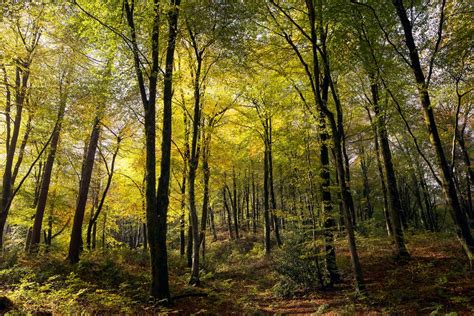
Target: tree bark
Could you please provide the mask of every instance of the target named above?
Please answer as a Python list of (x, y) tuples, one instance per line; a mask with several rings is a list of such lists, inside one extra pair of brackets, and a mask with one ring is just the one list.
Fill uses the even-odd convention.
[(267, 138), (265, 138), (264, 143), (264, 241), (265, 251), (266, 255), (270, 255), (271, 251), (270, 226), (270, 216), (269, 193), (269, 167), (268, 150), (269, 152)]
[[(200, 232), (199, 240), (202, 244), (202, 258), (204, 263), (205, 257), (205, 245), (206, 227), (208, 215), (209, 207), (209, 191), (210, 171), (209, 162), (211, 139), (211, 135), (210, 131), (203, 129), (202, 134), (202, 144), (203, 142), (202, 151), (202, 160), (203, 182), (203, 197), (202, 212)], [(212, 121), (209, 121), (208, 127), (211, 128)]]
[(252, 171), (252, 230), (254, 234), (256, 234), (257, 226), (257, 209), (258, 199), (256, 195), (256, 190), (254, 173)]
[(385, 221), (386, 229), (388, 236), (393, 236), (393, 231), (388, 209), (389, 209), (388, 199), (387, 194), (387, 188), (385, 180), (385, 177), (381, 160), (380, 156), (381, 156), (380, 152), (379, 137), (377, 128), (377, 124), (373, 121), (372, 116), (368, 107), (366, 109), (368, 114), (369, 120), (372, 127), (373, 132), (374, 136), (374, 142), (375, 152), (377, 164), (378, 173), (380, 181), (383, 198), (383, 209)]
[(377, 130), (379, 138), (385, 171), (385, 174), (387, 182), (390, 217), (392, 225), (393, 236), (395, 244), (395, 253), (397, 258), (408, 258), (409, 254), (406, 248), (404, 238), (402, 226), (400, 218), (402, 210), (395, 172), (393, 167), (391, 151), (389, 144), (388, 136), (383, 115), (380, 110), (379, 102), (378, 87), (377, 83), (373, 82), (371, 84), (372, 100), (377, 123)]
[(360, 164), (361, 172), (363, 180), (363, 196), (365, 200), (365, 208), (363, 211), (361, 208), (361, 220), (368, 219), (372, 218), (373, 212), (372, 205), (370, 197), (371, 190), (370, 189), (368, 174), (368, 164), (366, 152), (363, 144), (360, 144)]
[[(107, 166), (107, 162), (103, 156), (103, 158), (108, 173), (107, 177), (107, 181), (105, 187), (98, 205), (96, 209), (93, 208), (92, 211), (91, 217), (88, 224), (86, 239), (87, 248), (90, 249), (91, 247), (91, 241), (93, 236), (92, 234), (92, 230), (95, 229), (95, 225), (97, 221), (102, 209), (109, 190), (111, 185), (115, 169), (115, 162), (120, 148), (120, 144), (122, 140), (121, 136), (117, 136), (117, 140), (116, 147), (112, 155), (112, 158), (110, 168)], [(95, 248), (95, 245), (92, 247)], [(95, 240), (93, 243), (95, 244)]]
[(59, 107), (54, 131), (50, 146), (50, 150), (45, 164), (38, 199), (30, 243), (30, 251), (38, 251), (37, 247), (40, 242), (43, 218), (47, 200), (56, 153), (60, 137), (63, 117), (65, 112), (66, 104), (68, 96), (68, 88), (66, 83), (61, 82), (60, 91)]
[(69, 247), (68, 257), (70, 264), (75, 264), (79, 261), (82, 244), (82, 227), (89, 189), (94, 163), (96, 151), (100, 133), (100, 120), (98, 116), (96, 116), (92, 129), (87, 148), (87, 152), (83, 163), (79, 190), (71, 235)]
[[(318, 23), (321, 45), (318, 45), (318, 39), (316, 29), (316, 11), (312, 0), (306, 0), (311, 31), (311, 43), (313, 62), (313, 67), (312, 76), (309, 72), (309, 77), (314, 78), (313, 88), (317, 109), (324, 113), (328, 120), (331, 128), (336, 163), (336, 167), (339, 179), (339, 183), (342, 199), (342, 207), (349, 249), (351, 256), (351, 262), (354, 275), (355, 286), (356, 292), (365, 292), (365, 284), (358, 254), (357, 250), (353, 224), (351, 220), (351, 206), (353, 206), (352, 197), (349, 185), (346, 181), (347, 172), (345, 165), (343, 151), (343, 140), (345, 136), (342, 121), (342, 111), (339, 104), (337, 114), (337, 122), (334, 116), (322, 99), (320, 91), (319, 78), (320, 70), (318, 54), (318, 48), (321, 48), (321, 56), (324, 68), (324, 73), (326, 74), (336, 105), (339, 103), (336, 97), (336, 92), (331, 77), (329, 58), (326, 51), (326, 39), (322, 21), (322, 14), (320, 14)], [(317, 11), (322, 12), (322, 3), (318, 2), (319, 7)]]
[(198, 168), (200, 152), (200, 146), (199, 142), (201, 122), (201, 96), (200, 85), (202, 61), (202, 55), (198, 52), (196, 55), (196, 63), (197, 61), (196, 71), (194, 79), (194, 109), (193, 114), (190, 156), (188, 162), (189, 167), (188, 178), (188, 199), (191, 223), (193, 240), (194, 239), (192, 256), (191, 277), (189, 284), (194, 285), (199, 285), (199, 254), (200, 242), (199, 223), (196, 204), (195, 193), (195, 185), (196, 173)]
[(188, 226), (187, 237), (188, 235), (186, 249), (187, 266), (190, 268), (192, 267), (192, 262), (193, 244), (194, 240), (193, 239), (193, 232), (191, 220), (191, 214), (188, 214)]
[(185, 145), (183, 159), (183, 170), (181, 188), (181, 205), (180, 228), (180, 251), (181, 257), (185, 255), (186, 242), (185, 237), (185, 220), (186, 198), (186, 184), (187, 174), (189, 155), (189, 136), (188, 115), (186, 111), (184, 101), (183, 104), (183, 121), (185, 130), (184, 135), (184, 139)]
[[(163, 110), (163, 125), (162, 134), (160, 174), (157, 193), (156, 195), (157, 205), (156, 209), (157, 219), (156, 227), (149, 228), (148, 235), (149, 240), (153, 239), (156, 249), (151, 250), (154, 254), (152, 261), (152, 272), (154, 276), (152, 279), (152, 296), (159, 299), (170, 299), (168, 271), (168, 261), (166, 240), (167, 238), (167, 216), (169, 201), (169, 191), (171, 160), (172, 108), (172, 102), (173, 92), (172, 88), (173, 78), (173, 68), (174, 56), (178, 27), (178, 23), (179, 7), (181, 0), (170, 0), (171, 7), (168, 12), (168, 22), (169, 26), (168, 45), (166, 52), (163, 99), (164, 103)], [(153, 35), (156, 39), (156, 46), (158, 46), (159, 23), (156, 23)], [(159, 0), (155, 0), (155, 5), (156, 15), (159, 16), (158, 5)], [(158, 77), (158, 63), (152, 73)], [(156, 93), (150, 93), (150, 97), (155, 103)], [(158, 47), (156, 47), (156, 59), (158, 56)], [(150, 249), (154, 247), (150, 243)]]
[(227, 223), (229, 235), (229, 239), (233, 239), (232, 226), (232, 221), (231, 217), (230, 210), (227, 200), (227, 185), (224, 185), (223, 190), (222, 188), (223, 194), (223, 198), (224, 210), (227, 216)]
[(272, 121), (271, 116), (268, 120), (268, 124), (267, 128), (268, 130), (266, 134), (268, 137), (268, 155), (267, 157), (268, 161), (269, 175), (269, 183), (271, 203), (271, 211), (270, 211), (272, 218), (274, 228), (275, 236), (278, 246), (281, 246), (282, 244), (279, 227), (279, 221), (278, 217), (275, 213), (277, 209), (276, 197), (274, 188), (273, 169), (273, 154), (272, 147), (273, 143), (272, 134)]
[(236, 182), (235, 167), (233, 167), (232, 181), (233, 187), (232, 194), (229, 189), (229, 196), (231, 200), (233, 218), (235, 237), (237, 239), (239, 239), (239, 227), (238, 208), (238, 204), (237, 189)]
[[(29, 77), (30, 72), (29, 67), (29, 63), (24, 63), (18, 60), (17, 63), (20, 63), (16, 67), (15, 92), (15, 101), (16, 113), (13, 122), (13, 131), (11, 131), (11, 118), (10, 114), (11, 108), (11, 104), (9, 92), (9, 87), (7, 87), (7, 99), (5, 113), (7, 125), (6, 158), (3, 177), (2, 178), (2, 190), (0, 198), (0, 249), (3, 249), (3, 244), (4, 230), (9, 211), (11, 204), (11, 197), (14, 185), (13, 168), (13, 163), (15, 156), (22, 118), (23, 108), (26, 96)], [(7, 76), (5, 71), (5, 77)]]
[[(321, 199), (323, 219), (324, 234), (325, 250), (326, 254), (325, 258), (326, 264), (330, 279), (330, 285), (331, 285), (340, 281), (340, 276), (338, 272), (336, 261), (336, 257), (334, 245), (334, 237), (333, 232), (336, 228), (336, 222), (333, 216), (333, 204), (330, 189), (329, 151), (328, 147), (328, 143), (330, 139), (326, 124), (326, 118), (323, 112), (319, 111), (319, 129), (320, 151), (320, 159), (321, 167), (320, 171), (321, 185)], [(329, 84), (329, 78), (325, 74), (322, 86), (321, 97), (323, 102), (327, 103)]]

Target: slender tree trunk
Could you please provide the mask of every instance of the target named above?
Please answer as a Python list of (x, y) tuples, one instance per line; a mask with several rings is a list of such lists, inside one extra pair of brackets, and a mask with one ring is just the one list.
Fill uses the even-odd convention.
[(53, 168), (57, 149), (61, 132), (62, 122), (64, 114), (68, 95), (67, 92), (67, 88), (61, 83), (60, 89), (61, 91), (57, 119), (50, 146), (50, 150), (44, 168), (38, 200), (33, 227), (31, 238), (30, 251), (38, 251), (37, 247), (40, 242), (40, 233), (42, 229), (42, 225), (44, 213), (46, 206)]
[(192, 231), (193, 241), (192, 263), (191, 270), (191, 278), (189, 284), (194, 285), (199, 285), (200, 282), (199, 277), (199, 254), (200, 242), (199, 223), (196, 204), (195, 193), (195, 180), (199, 161), (200, 149), (199, 141), (200, 135), (201, 113), (201, 103), (200, 98), (201, 94), (200, 89), (200, 80), (202, 61), (201, 56), (198, 54), (196, 58), (197, 65), (196, 72), (194, 79), (194, 111), (192, 125), (192, 136), (190, 154), (188, 163), (189, 167), (188, 180), (188, 199)]
[(30, 114), (28, 118), (27, 122), (21, 143), (19, 148), (17, 160), (14, 167), (12, 177), (12, 183), (15, 183), (21, 164), (22, 164), (26, 146), (28, 142), (29, 136), (32, 129), (32, 115)]
[(354, 273), (356, 290), (359, 292), (365, 292), (365, 285), (357, 249), (353, 226), (350, 217), (350, 210), (349, 205), (351, 192), (350, 194), (349, 188), (346, 184), (346, 180), (344, 170), (344, 165), (340, 139), (340, 138), (334, 128), (333, 131), (333, 138), (336, 156), (336, 165), (339, 177), (339, 184), (342, 196), (342, 206), (347, 237), (349, 248), (351, 255), (351, 262)]
[[(313, 74), (316, 79), (320, 74), (320, 70), (318, 56), (318, 39), (321, 43), (322, 50), (320, 51), (323, 62), (324, 72), (327, 76), (336, 106), (337, 110), (337, 120), (324, 102), (321, 97), (319, 83), (319, 77), (316, 81), (313, 86), (316, 103), (318, 110), (324, 112), (330, 124), (336, 161), (336, 167), (339, 179), (339, 185), (342, 197), (341, 202), (349, 249), (351, 256), (351, 262), (354, 275), (355, 286), (356, 292), (365, 292), (365, 284), (358, 254), (357, 250), (353, 224), (351, 220), (351, 206), (353, 207), (352, 195), (350, 191), (350, 187), (346, 180), (348, 173), (345, 167), (343, 151), (344, 153), (343, 142), (345, 136), (342, 121), (342, 110), (330, 74), (329, 58), (326, 49), (326, 34), (323, 29), (322, 2), (318, 2), (318, 22), (317, 20), (315, 7), (313, 1), (307, 0), (306, 4), (308, 11), (308, 16), (311, 28), (311, 43), (313, 62)], [(320, 37), (317, 37), (316, 23), (317, 21)]]
[[(155, 240), (154, 245), (156, 248), (156, 256), (152, 262), (155, 269), (156, 276), (152, 280), (152, 296), (161, 299), (170, 299), (168, 272), (168, 261), (166, 239), (167, 241), (167, 216), (169, 201), (169, 190), (171, 159), (172, 111), (172, 102), (173, 92), (172, 88), (173, 78), (173, 67), (175, 47), (178, 29), (178, 19), (179, 7), (181, 0), (170, 0), (170, 8), (168, 12), (168, 22), (169, 26), (168, 45), (166, 52), (163, 99), (164, 103), (163, 110), (163, 125), (162, 134), (160, 174), (156, 198), (157, 202), (156, 213), (158, 214), (156, 230), (152, 229), (153, 233), (151, 235), (149, 227), (148, 238)], [(156, 38), (156, 46), (158, 43), (159, 23), (153, 33)], [(158, 64), (153, 72), (154, 76), (158, 76)], [(156, 98), (156, 93), (150, 93), (150, 97)], [(158, 8), (155, 14), (159, 15)], [(150, 250), (153, 245), (150, 244)], [(158, 55), (158, 50), (155, 54)], [(151, 237), (152, 235), (157, 237)]]
[(170, 0), (170, 6), (167, 13), (168, 23), (168, 35), (166, 52), (163, 97), (163, 120), (160, 168), (161, 172), (158, 184), (158, 190), (156, 190), (156, 145), (155, 141), (156, 131), (156, 101), (159, 66), (160, 4), (160, 0), (153, 0), (153, 7), (154, 11), (151, 38), (151, 67), (148, 90), (145, 83), (134, 21), (134, 5), (127, 0), (124, 3), (127, 21), (130, 29), (131, 47), (140, 94), (144, 108), (145, 116), (146, 162), (146, 174), (145, 178), (146, 186), (145, 195), (146, 201), (147, 237), (150, 246), (151, 284), (150, 293), (153, 298), (164, 300), (170, 300), (168, 273), (168, 263), (166, 239), (167, 235), (167, 215), (169, 200), (169, 187), (171, 156), (172, 110), (172, 88), (173, 66), (180, 0)]
[[(350, 168), (349, 158), (347, 152), (345, 142), (346, 144), (345, 138), (345, 136), (342, 140), (341, 138), (341, 144), (343, 153), (344, 163), (344, 170), (346, 179), (346, 183), (350, 186), (351, 181)], [(348, 205), (350, 213), (350, 218), (353, 225), (355, 227), (357, 226), (356, 213), (352, 194), (349, 195)], [(339, 125), (339, 130), (342, 130), (343, 126), (343, 122), (341, 117)], [(341, 112), (341, 116), (342, 114), (342, 108), (341, 110), (339, 105), (338, 107), (337, 107)], [(340, 101), (336, 101), (337, 103)]]
[(379, 137), (377, 129), (377, 125), (373, 121), (369, 108), (366, 108), (374, 136), (374, 142), (375, 152), (377, 164), (379, 178), (381, 183), (381, 187), (383, 198), (383, 209), (385, 221), (386, 229), (388, 236), (392, 236), (393, 234), (392, 230), (392, 225), (390, 220), (389, 213), (388, 209), (389, 209), (387, 193), (387, 188), (385, 180), (385, 176), (383, 170), (383, 168), (380, 156), (381, 156), (380, 152)]
[(92, 234), (92, 249), (95, 250), (96, 248), (96, 244), (97, 228), (97, 221), (95, 221), (93, 225)]
[(147, 231), (147, 227), (146, 223), (142, 223), (143, 237), (143, 249), (146, 250), (148, 249), (148, 244)]
[[(232, 221), (231, 217), (230, 210), (227, 200), (227, 187), (228, 186), (224, 185), (223, 190), (223, 198), (224, 210), (227, 216), (227, 223), (229, 235), (229, 239), (233, 239), (232, 228)], [(225, 219), (225, 216), (224, 217)]]
[(25, 247), (25, 251), (28, 251), (30, 248), (31, 243), (32, 227), (29, 227), (27, 233)]
[[(337, 267), (333, 232), (336, 228), (336, 222), (333, 215), (333, 204), (330, 189), (329, 151), (328, 144), (330, 139), (326, 124), (326, 118), (323, 112), (320, 110), (319, 121), (320, 155), (320, 161), (321, 167), (320, 171), (321, 185), (321, 196), (322, 212), (324, 220), (323, 224), (324, 228), (324, 236), (326, 257), (325, 255), (326, 266), (329, 274), (331, 285), (340, 281), (340, 278)], [(325, 76), (322, 87), (322, 98), (323, 102), (327, 102), (328, 96), (329, 80), (328, 76)]]
[(209, 208), (209, 191), (210, 169), (209, 164), (210, 148), (211, 136), (210, 131), (203, 130), (202, 137), (203, 146), (202, 153), (202, 159), (203, 181), (204, 188), (203, 191), (203, 196), (202, 213), (200, 233), (199, 240), (202, 244), (202, 258), (204, 264), (205, 256), (205, 247), (206, 227)]
[[(185, 233), (185, 200), (186, 199), (182, 198), (181, 202), (181, 206), (180, 225), (180, 255), (183, 256), (185, 255), (186, 242)], [(182, 188), (181, 190), (182, 195), (185, 195), (185, 189)], [(183, 180), (182, 185), (183, 186), (184, 186), (184, 182)], [(184, 181), (185, 176), (184, 175), (183, 179)]]
[[(396, 177), (392, 161), (391, 150), (389, 144), (388, 136), (383, 115), (380, 110), (379, 102), (378, 87), (376, 82), (371, 83), (372, 100), (377, 123), (377, 130), (380, 143), (388, 189), (388, 195), (390, 215), (392, 226), (393, 236), (395, 244), (396, 258), (408, 258), (409, 254), (406, 248), (400, 216), (402, 211)], [(372, 80), (376, 80), (373, 77)]]
[(187, 265), (190, 269), (192, 266), (192, 262), (193, 244), (194, 240), (193, 239), (193, 232), (191, 220), (191, 214), (189, 214), (188, 217), (188, 230), (187, 234), (188, 238), (187, 240), (186, 251)]
[(49, 217), (48, 215), (48, 225), (47, 240), (46, 242), (47, 246), (51, 246), (52, 238), (52, 234), (53, 218), (51, 214)]
[(320, 139), (321, 143), (320, 148), (320, 158), (321, 166), (320, 175), (321, 179), (322, 205), (322, 211), (324, 218), (324, 229), (325, 247), (326, 257), (325, 257), (327, 269), (329, 273), (331, 283), (339, 282), (340, 279), (336, 263), (336, 257), (335, 253), (333, 232), (336, 227), (336, 223), (332, 213), (333, 213), (333, 205), (330, 190), (329, 154), (327, 143), (329, 139), (329, 136), (326, 130), (325, 116), (321, 113), (320, 116)]
[(252, 230), (254, 234), (256, 234), (257, 224), (257, 209), (258, 199), (256, 195), (256, 191), (254, 174), (252, 171)]
[(251, 231), (250, 230), (250, 178), (248, 177), (246, 177), (245, 182), (246, 182), (244, 196), (245, 202), (246, 216), (246, 220), (247, 232)]
[[(92, 200), (89, 219), (86, 231), (86, 247), (89, 251), (91, 248), (91, 244), (93, 221), (94, 214), (94, 210), (98, 207), (99, 201), (99, 195), (101, 187), (101, 181), (97, 181), (99, 182), (96, 186), (96, 187), (92, 189), (91, 196), (92, 194)], [(97, 173), (100, 174), (100, 172)]]
[(209, 208), (210, 221), (212, 234), (213, 241), (217, 241), (217, 237), (216, 226), (214, 218), (214, 209), (210, 207)]
[(272, 121), (271, 116), (268, 120), (268, 132), (265, 134), (268, 135), (268, 157), (269, 179), (269, 183), (271, 203), (271, 214), (273, 222), (274, 228), (275, 236), (278, 246), (281, 246), (282, 244), (279, 227), (279, 222), (278, 217), (275, 213), (277, 209), (276, 197), (274, 189), (273, 168), (273, 158), (272, 141), (273, 143), (272, 134)]
[(462, 155), (463, 159), (466, 169), (466, 198), (467, 202), (466, 209), (468, 216), (473, 224), (474, 226), (474, 214), (472, 201), (472, 197), (471, 188), (474, 184), (474, 169), (471, 165), (471, 163), (468, 151), (466, 148), (463, 132), (461, 131), (457, 131), (459, 135), (458, 135), (457, 139)]
[(269, 255), (271, 251), (270, 226), (270, 216), (269, 193), (269, 167), (268, 150), (269, 152), (267, 138), (265, 138), (264, 155), (264, 241), (265, 251), (266, 255)]
[(100, 133), (100, 120), (98, 116), (96, 116), (90, 137), (85, 159), (83, 163), (79, 192), (77, 200), (76, 207), (70, 241), (69, 248), (68, 258), (71, 264), (79, 263), (79, 258), (82, 245), (82, 227), (89, 189), (94, 163), (96, 151)]
[(36, 174), (35, 172), (35, 189), (34, 198), (32, 206), (36, 209), (38, 202), (39, 197), (41, 188), (41, 183), (43, 176), (43, 163), (41, 160), (38, 164), (38, 169)]
[[(183, 161), (183, 169), (181, 189), (181, 206), (180, 229), (180, 253), (182, 257), (185, 253), (186, 242), (185, 237), (185, 220), (186, 198), (186, 184), (188, 164), (189, 157), (190, 153), (189, 142), (189, 136), (188, 115), (185, 108), (183, 108), (183, 121), (185, 129), (184, 137), (185, 145)], [(183, 107), (185, 106), (183, 102)]]
[[(112, 155), (112, 158), (110, 168), (106, 165), (107, 173), (108, 173), (107, 177), (107, 181), (103, 192), (100, 200), (96, 208), (92, 208), (91, 217), (88, 224), (86, 241), (88, 250), (89, 248), (90, 250), (92, 229), (94, 228), (100, 214), (102, 210), (106, 198), (111, 185), (115, 169), (115, 162), (120, 148), (120, 144), (123, 139), (118, 135), (116, 146)], [(103, 156), (104, 163), (107, 164), (107, 162)]]
[(367, 158), (363, 144), (361, 144), (360, 149), (360, 157), (361, 155), (360, 162), (361, 172), (363, 179), (363, 196), (365, 200), (365, 205), (366, 205), (364, 217), (365, 219), (365, 215), (368, 218), (372, 218), (372, 213), (373, 213), (371, 200), (370, 197), (370, 188), (368, 175), (368, 171)]
[(105, 250), (106, 248), (106, 229), (107, 217), (107, 213), (104, 213), (104, 216), (102, 230), (102, 249)]
[(231, 199), (231, 202), (233, 214), (235, 238), (239, 240), (239, 225), (238, 210), (238, 206), (237, 187), (236, 182), (235, 167), (233, 167), (233, 175), (232, 179), (233, 187), (232, 195), (230, 191), (229, 190), (229, 195)]
[(11, 106), (9, 96), (9, 87), (7, 87), (7, 95), (6, 114), (7, 130), (6, 153), (6, 157), (3, 177), (2, 178), (2, 190), (0, 198), (0, 250), (3, 249), (3, 244), (4, 230), (10, 207), (14, 183), (13, 170), (13, 163), (15, 156), (15, 152), (17, 148), (17, 143), (20, 131), (24, 103), (26, 98), (28, 81), (30, 72), (28, 63), (23, 63), (16, 66), (15, 95), (15, 99), (16, 113), (13, 122), (13, 131), (10, 129), (11, 119), (10, 112)]

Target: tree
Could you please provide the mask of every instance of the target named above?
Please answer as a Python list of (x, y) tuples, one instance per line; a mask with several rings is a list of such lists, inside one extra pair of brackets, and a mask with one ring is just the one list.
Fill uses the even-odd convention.
[[(120, 145), (123, 139), (122, 135), (120, 130), (119, 133), (114, 135), (116, 138), (116, 144), (113, 150), (110, 164), (110, 168), (105, 156), (100, 147), (99, 148), (99, 153), (103, 161), (106, 168), (107, 176), (106, 184), (99, 202), (96, 208), (92, 209), (87, 229), (86, 240), (87, 248), (91, 250), (91, 240), (92, 242), (92, 249), (95, 249), (96, 241), (95, 235), (97, 220), (100, 214), (105, 202), (106, 197), (111, 185), (115, 169), (115, 164), (118, 153), (119, 153)], [(93, 230), (94, 232), (92, 237)]]
[[(19, 150), (15, 166), (13, 165), (16, 154), (22, 119), (23, 110), (28, 98), (29, 82), (31, 67), (41, 37), (42, 31), (39, 21), (39, 17), (32, 16), (30, 20), (25, 22), (24, 19), (18, 18), (15, 22), (16, 34), (21, 40), (22, 46), (17, 47), (19, 54), (13, 58), (15, 73), (15, 81), (14, 85), (10, 84), (4, 60), (2, 63), (2, 69), (4, 76), (4, 83), (6, 91), (5, 113), (6, 131), (6, 160), (2, 180), (2, 190), (0, 198), (0, 248), (3, 248), (3, 233), (7, 219), (13, 197), (13, 190), (24, 151), (29, 134), (29, 129), (28, 127)], [(11, 87), (14, 86), (14, 105), (15, 115), (12, 121), (12, 96)], [(13, 121), (13, 129), (10, 123)]]
[[(331, 76), (331, 71), (328, 51), (326, 45), (326, 34), (325, 29), (327, 26), (322, 13), (322, 3), (318, 1), (308, 0), (305, 3), (307, 18), (303, 25), (308, 29), (307, 31), (292, 17), (290, 12), (279, 4), (274, 1), (270, 1), (273, 7), (269, 11), (273, 20), (277, 25), (278, 29), (277, 33), (281, 35), (292, 49), (300, 62), (304, 70), (311, 89), (317, 110), (323, 113), (328, 121), (330, 126), (335, 157), (335, 161), (341, 195), (344, 220), (351, 257), (351, 261), (355, 280), (355, 285), (356, 291), (364, 292), (365, 288), (362, 271), (357, 251), (351, 212), (352, 198), (347, 180), (347, 171), (345, 163), (343, 144), (344, 134), (342, 122), (342, 112), (335, 88), (334, 82)], [(289, 24), (296, 27), (301, 36), (307, 41), (311, 48), (311, 52), (308, 63), (292, 37), (280, 23), (277, 15), (280, 15)], [(335, 105), (337, 109), (335, 113), (329, 109), (328, 104), (324, 102), (321, 93), (321, 72), (327, 76)]]
[(43, 218), (46, 206), (54, 163), (62, 127), (62, 123), (66, 108), (68, 98), (71, 72), (67, 70), (60, 75), (59, 84), (60, 84), (59, 91), (59, 103), (57, 117), (49, 152), (44, 168), (41, 181), (36, 208), (36, 213), (34, 219), (34, 223), (31, 235), (31, 244), (29, 246), (30, 251), (37, 251), (41, 236)]
[(431, 56), (428, 71), (427, 77), (426, 77), (421, 65), (418, 49), (414, 39), (413, 31), (413, 27), (407, 15), (406, 9), (402, 0), (393, 0), (393, 4), (399, 18), (404, 34), (406, 46), (409, 52), (409, 65), (412, 71), (416, 81), (421, 104), (423, 108), (426, 128), (428, 129), (430, 136), (430, 140), (436, 152), (438, 166), (441, 170), (443, 191), (450, 206), (451, 214), (456, 226), (457, 234), (470, 261), (474, 259), (474, 240), (470, 231), (466, 216), (462, 211), (455, 185), (453, 176), (440, 138), (433, 108), (431, 105), (429, 90), (429, 85), (433, 70), (433, 62), (439, 48), (439, 44), (442, 38), (442, 34), (444, 19), (444, 10), (446, 1), (442, 1), (440, 11), (439, 24), (436, 44)]
[[(68, 259), (71, 264), (75, 264), (79, 262), (80, 252), (83, 245), (82, 234), (82, 227), (85, 211), (89, 190), (90, 183), (94, 164), (96, 152), (100, 134), (100, 114), (97, 113), (92, 124), (92, 130), (86, 147), (87, 149), (84, 156), (81, 173), (78, 197), (77, 198), (76, 207), (69, 246)], [(101, 110), (97, 109), (98, 112)]]

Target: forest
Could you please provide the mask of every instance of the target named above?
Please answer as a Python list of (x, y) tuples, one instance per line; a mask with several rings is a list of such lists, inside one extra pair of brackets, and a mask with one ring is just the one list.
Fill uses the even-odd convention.
[(0, 315), (192, 314), (467, 315), (474, 314), (474, 170), (470, 160), (474, 153), (473, 97), (474, 2), (459, 0), (8, 0), (0, 2)]

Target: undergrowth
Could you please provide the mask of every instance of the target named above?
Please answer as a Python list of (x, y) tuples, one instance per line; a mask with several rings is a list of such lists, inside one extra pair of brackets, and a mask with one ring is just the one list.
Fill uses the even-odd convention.
[(369, 295), (366, 300), (354, 300), (350, 257), (343, 233), (336, 236), (337, 264), (343, 281), (330, 291), (323, 290), (322, 285), (325, 281), (323, 245), (319, 242), (308, 242), (305, 237), (284, 232), (284, 244), (280, 249), (275, 243), (271, 256), (266, 256), (261, 238), (250, 236), (244, 236), (238, 240), (221, 240), (207, 243), (206, 257), (201, 267), (201, 286), (197, 288), (188, 285), (190, 275), (186, 257), (175, 250), (169, 251), (170, 281), (172, 296), (179, 296), (188, 293), (203, 293), (203, 297), (189, 297), (178, 300), (165, 310), (149, 298), (149, 254), (142, 249), (133, 250), (125, 248), (83, 253), (79, 264), (72, 266), (65, 259), (64, 252), (53, 249), (49, 252), (34, 256), (12, 251), (4, 253), (0, 261), (0, 298), (5, 297), (13, 303), (15, 314), (53, 313), (59, 314), (151, 314), (162, 311), (186, 314), (201, 312), (210, 314), (251, 312), (288, 313), (308, 313), (333, 311), (337, 314), (365, 313), (371, 311), (383, 313), (401, 313), (444, 314), (456, 311), (466, 314), (474, 309), (474, 276), (457, 242), (452, 237), (445, 234), (419, 234), (407, 236), (407, 246), (412, 257), (407, 263), (399, 264), (395, 260), (390, 239), (383, 236), (371, 237), (357, 236), (359, 253)]

